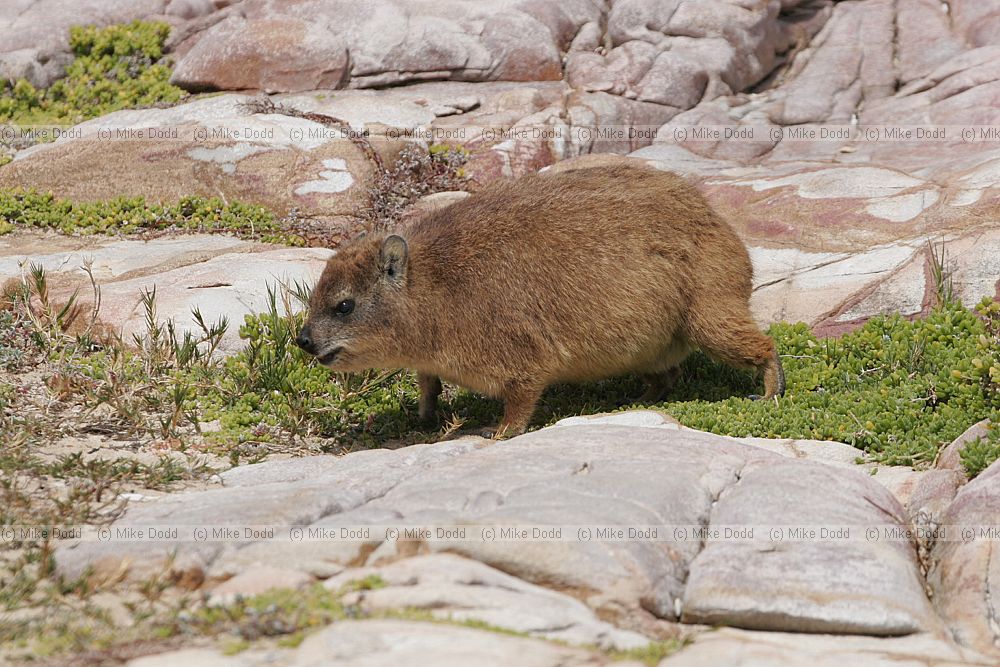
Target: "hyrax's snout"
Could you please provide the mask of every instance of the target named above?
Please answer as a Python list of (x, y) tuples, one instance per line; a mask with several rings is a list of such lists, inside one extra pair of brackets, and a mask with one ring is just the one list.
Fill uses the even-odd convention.
[(311, 331), (309, 325), (307, 324), (300, 330), (295, 340), (296, 345), (309, 354), (314, 355), (316, 354), (316, 347), (312, 337)]

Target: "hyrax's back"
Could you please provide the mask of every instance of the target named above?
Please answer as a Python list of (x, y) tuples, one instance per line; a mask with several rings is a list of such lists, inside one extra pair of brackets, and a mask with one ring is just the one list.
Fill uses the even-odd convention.
[[(488, 393), (500, 394), (509, 374), (536, 378), (543, 382), (599, 378), (631, 371), (652, 375), (678, 364), (692, 347), (704, 347), (724, 360), (743, 366), (760, 366), (774, 356), (772, 343), (750, 321), (747, 303), (750, 294), (752, 268), (744, 245), (692, 187), (673, 174), (645, 168), (615, 167), (536, 175), (490, 186), (463, 201), (419, 221), (407, 234), (415, 266), (414, 279), (430, 281), (424, 287), (441, 295), (431, 303), (445, 304), (448, 335), (450, 363), (470, 366), (449, 378)], [(476, 365), (488, 377), (480, 384), (469, 377)]]

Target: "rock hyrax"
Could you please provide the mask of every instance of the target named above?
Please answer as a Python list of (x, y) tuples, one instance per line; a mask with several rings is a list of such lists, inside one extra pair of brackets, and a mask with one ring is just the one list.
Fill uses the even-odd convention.
[(542, 390), (552, 383), (588, 381), (633, 372), (643, 375), (650, 387), (643, 398), (653, 401), (663, 393), (676, 366), (696, 348), (727, 364), (763, 371), (766, 399), (784, 394), (783, 371), (772, 340), (755, 326), (748, 305), (752, 287), (752, 266), (745, 245), (693, 187), (674, 174), (641, 167), (617, 166), (529, 176), (491, 184), (462, 201), (430, 213), (394, 234), (367, 235), (343, 247), (329, 261), (311, 296), (308, 319), (296, 342), (333, 371), (356, 371), (371, 368), (409, 368), (418, 372), (421, 419), (433, 419), (442, 379), (504, 401), (505, 411), (497, 434), (509, 435), (524, 432)]

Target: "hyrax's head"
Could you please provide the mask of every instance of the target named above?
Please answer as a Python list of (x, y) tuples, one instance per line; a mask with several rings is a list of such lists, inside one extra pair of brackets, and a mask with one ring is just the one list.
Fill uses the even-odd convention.
[(308, 320), (296, 338), (296, 344), (308, 353), (316, 356), (320, 363), (336, 371), (356, 371), (380, 366), (389, 361), (398, 342), (399, 322), (405, 296), (404, 290), (407, 280), (408, 248), (404, 238), (392, 235), (384, 238), (363, 238), (342, 249), (329, 260), (310, 298)]

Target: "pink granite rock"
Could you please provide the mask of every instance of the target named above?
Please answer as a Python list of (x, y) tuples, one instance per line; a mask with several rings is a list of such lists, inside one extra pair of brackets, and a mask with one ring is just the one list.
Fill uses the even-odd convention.
[(961, 488), (941, 520), (942, 524), (953, 528), (952, 532), (934, 544), (931, 555), (928, 583), (933, 593), (932, 599), (939, 613), (949, 626), (952, 635), (959, 644), (994, 655), (1000, 654), (1000, 601), (994, 593), (1000, 585), (1000, 560), (997, 556), (997, 526), (1000, 515), (1000, 462), (993, 464), (970, 483)]
[[(349, 77), (349, 58), (344, 41), (323, 25), (289, 17), (250, 19), (231, 17), (213, 26), (194, 46), (175, 70), (174, 79), (183, 82), (188, 89), (220, 89), (227, 90), (258, 89), (268, 92), (289, 92), (342, 87)], [(259, 48), (266, 43), (267, 49)]]

